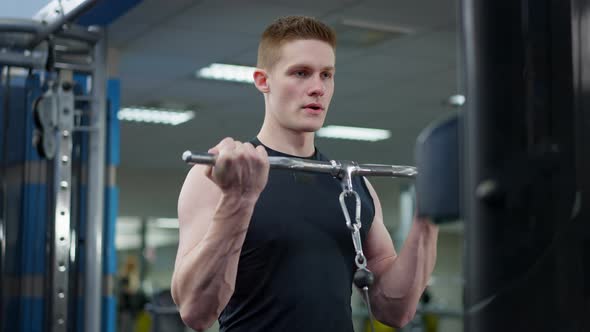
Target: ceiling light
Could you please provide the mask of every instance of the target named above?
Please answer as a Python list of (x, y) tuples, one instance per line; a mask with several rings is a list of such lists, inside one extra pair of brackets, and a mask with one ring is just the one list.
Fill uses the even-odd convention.
[(345, 26), (353, 27), (363, 29), (378, 31), (386, 32), (395, 34), (399, 34), (403, 35), (412, 34), (414, 31), (411, 29), (404, 27), (387, 24), (372, 22), (374, 21), (365, 21), (367, 20), (344, 18), (339, 23)]
[(195, 76), (200, 78), (229, 81), (247, 83), (254, 83), (253, 74), (256, 67), (252, 67), (236, 65), (214, 63), (206, 67), (202, 68), (196, 71)]
[(408, 28), (386, 24), (375, 23), (375, 22), (356, 19), (341, 19), (333, 25), (338, 37), (338, 47), (353, 48), (363, 48), (375, 46), (384, 42), (392, 40), (397, 38), (401, 38), (414, 32), (413, 30)]
[(373, 142), (387, 139), (391, 137), (391, 133), (389, 130), (366, 128), (339, 126), (330, 125), (332, 126), (322, 127), (317, 133), (318, 138), (319, 137), (356, 140), (369, 141)]
[(155, 108), (130, 106), (119, 110), (118, 115), (119, 120), (128, 121), (152, 123), (160, 124), (175, 125), (188, 121), (194, 117), (194, 111), (186, 110), (161, 109)]
[(178, 229), (179, 227), (179, 222), (177, 218), (156, 218), (155, 221), (154, 225), (159, 228)]
[(450, 106), (456, 107), (460, 107), (464, 105), (466, 100), (465, 96), (460, 94), (457, 94), (450, 96), (447, 101)]

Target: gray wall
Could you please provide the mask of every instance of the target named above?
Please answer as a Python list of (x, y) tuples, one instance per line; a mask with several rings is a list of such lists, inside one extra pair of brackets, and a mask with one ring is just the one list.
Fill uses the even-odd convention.
[(186, 172), (180, 171), (161, 170), (127, 169), (121, 168), (117, 170), (117, 183), (120, 189), (120, 194), (119, 215), (124, 216), (155, 217), (164, 217), (173, 218), (177, 217), (177, 199), (186, 174)]

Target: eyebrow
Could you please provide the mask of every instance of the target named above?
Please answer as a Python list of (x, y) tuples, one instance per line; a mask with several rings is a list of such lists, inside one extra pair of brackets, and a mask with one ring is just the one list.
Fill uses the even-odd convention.
[[(305, 64), (296, 64), (291, 66), (290, 66), (286, 69), (289, 71), (295, 69), (305, 68), (306, 69), (313, 69), (313, 66), (312, 66)], [(332, 66), (326, 66), (322, 68), (322, 71), (334, 71), (336, 67)]]

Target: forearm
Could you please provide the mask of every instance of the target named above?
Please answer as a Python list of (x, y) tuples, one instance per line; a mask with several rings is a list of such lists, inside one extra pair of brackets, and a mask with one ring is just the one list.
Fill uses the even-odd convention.
[(247, 231), (255, 202), (238, 198), (225, 197), (221, 199), (205, 236), (199, 243), (178, 260), (173, 279), (173, 289), (174, 297), (183, 318), (187, 324), (194, 328), (200, 329), (205, 328), (215, 320), (220, 312), (226, 305), (234, 291), (238, 263), (241, 250)]
[(375, 310), (376, 317), (389, 325), (404, 326), (414, 315), (419, 299), (425, 288), (435, 265), (438, 227), (425, 220), (415, 220), (409, 234), (399, 255), (395, 258), (391, 258), (383, 272), (377, 275), (371, 294), (371, 301)]

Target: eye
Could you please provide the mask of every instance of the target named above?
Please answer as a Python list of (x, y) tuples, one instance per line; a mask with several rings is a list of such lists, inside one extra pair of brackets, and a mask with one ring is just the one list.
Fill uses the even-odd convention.
[(307, 72), (302, 70), (297, 70), (299, 71), (295, 71), (294, 74), (297, 78), (298, 77), (302, 78), (307, 76)]
[(328, 79), (332, 77), (333, 76), (331, 72), (323, 72), (322, 75), (322, 77)]

